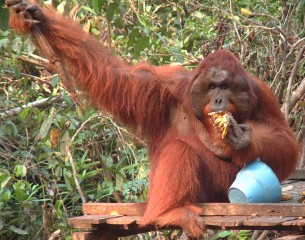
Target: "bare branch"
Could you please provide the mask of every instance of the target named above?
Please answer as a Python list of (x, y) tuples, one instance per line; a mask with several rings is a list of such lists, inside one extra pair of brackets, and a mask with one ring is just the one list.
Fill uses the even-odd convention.
[[(57, 75), (57, 74), (49, 76), (45, 77), (38, 77), (30, 74), (24, 73), (20, 73), (20, 76), (23, 76), (33, 79), (33, 80), (41, 82), (50, 86), (52, 86), (51, 81), (50, 83), (50, 79), (51, 79), (56, 75)], [(4, 72), (14, 74), (15, 72), (9, 70), (3, 69)], [(16, 80), (9, 79), (7, 78), (6, 77), (7, 81), (13, 82)], [(2, 78), (4, 78), (3, 76)]]
[[(288, 117), (289, 112), (290, 110), (294, 105), (292, 105), (292, 99), (290, 99), (291, 95), (291, 91), (294, 80), (299, 66), (299, 64), (302, 59), (303, 55), (305, 51), (305, 44), (300, 51), (298, 55), (294, 65), (290, 76), (288, 80), (288, 85), (287, 90), (285, 103), (283, 107), (284, 107), (283, 109), (286, 117)], [(302, 83), (301, 84), (299, 87), (301, 87)], [(297, 102), (293, 103), (295, 104)], [(302, 93), (301, 96), (303, 95)]]
[(61, 229), (59, 229), (57, 230), (51, 234), (51, 236), (47, 239), (50, 240), (54, 240), (58, 239), (58, 237), (61, 233)]
[(100, 115), (95, 115), (89, 118), (84, 122), (82, 124), (76, 132), (72, 137), (70, 142), (71, 143), (67, 145), (66, 149), (69, 161), (71, 165), (73, 174), (74, 181), (76, 185), (76, 188), (81, 198), (83, 203), (86, 203), (87, 201), (82, 190), (79, 182), (77, 177), (77, 173), (73, 158), (70, 150), (72, 144), (79, 133), (85, 126), (85, 125), (93, 119), (95, 118), (99, 118), (102, 116)]
[[(294, 107), (297, 103), (303, 96), (305, 93), (305, 77), (301, 82), (297, 89), (292, 93), (290, 98), (289, 105), (290, 109), (294, 108)], [(282, 111), (284, 111), (286, 109), (286, 105), (285, 103), (282, 107)]]
[[(28, 55), (24, 54), (21, 56), (17, 56), (16, 59), (33, 64), (39, 66), (43, 67), (49, 70), (50, 68), (50, 62), (46, 59), (33, 54)], [(8, 58), (12, 58), (12, 56), (10, 54), (6, 53), (2, 53), (3, 56)]]
[(35, 107), (37, 108), (42, 107), (48, 104), (51, 104), (62, 101), (63, 99), (63, 97), (61, 93), (60, 95), (56, 96), (53, 98), (46, 98), (29, 103), (24, 105), (20, 107), (15, 108), (4, 112), (0, 114), (0, 119), (5, 119), (12, 116), (17, 115), (24, 109), (27, 108), (31, 108)]

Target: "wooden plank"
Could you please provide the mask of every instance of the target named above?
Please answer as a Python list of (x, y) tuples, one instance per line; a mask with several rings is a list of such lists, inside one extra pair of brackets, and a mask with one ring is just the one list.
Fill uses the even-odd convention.
[(107, 224), (117, 225), (121, 225), (138, 224), (140, 222), (141, 218), (140, 216), (123, 216), (119, 218), (115, 218), (109, 219), (107, 220)]
[(244, 221), (249, 217), (243, 216), (219, 216), (217, 217), (203, 217), (203, 223), (208, 226), (228, 227), (233, 227), (242, 226)]
[(266, 227), (273, 226), (278, 226), (282, 224), (284, 222), (291, 221), (297, 219), (294, 217), (281, 217), (283, 218), (277, 217), (256, 217), (254, 218), (248, 219), (243, 222), (243, 225), (246, 226), (262, 226)]
[[(284, 217), (289, 216), (296, 217), (305, 216), (305, 208), (303, 204), (297, 203), (274, 203), (266, 204), (262, 203), (250, 204), (241, 204), (219, 203), (206, 203), (202, 204), (198, 204), (198, 206), (202, 207), (202, 216), (253, 216), (282, 216)], [(134, 216), (141, 216), (144, 214), (146, 203), (87, 203), (83, 205), (83, 213), (91, 215), (108, 215), (114, 212), (119, 215)]]
[(75, 228), (92, 228), (93, 226), (91, 225), (96, 224), (106, 223), (107, 219), (116, 218), (120, 217), (122, 216), (112, 215), (84, 215), (86, 216), (82, 216), (71, 218), (70, 218), (67, 220), (68, 226)]
[(93, 232), (76, 232), (72, 233), (72, 240), (93, 240), (92, 233)]
[(287, 235), (276, 239), (279, 240), (303, 240), (305, 239), (305, 235), (301, 233), (297, 234), (295, 234)]
[(271, 216), (292, 217), (296, 217), (305, 216), (305, 208), (303, 204), (297, 203), (276, 203), (264, 204), (260, 203), (250, 204), (239, 204), (217, 203), (209, 203), (205, 204), (200, 204), (202, 211), (201, 215), (204, 216)]
[(285, 222), (282, 223), (283, 226), (300, 226), (305, 227), (305, 219), (297, 219), (297, 220)]
[[(151, 225), (143, 227), (136, 225), (133, 224), (129, 225), (112, 225), (108, 224), (103, 227), (104, 228), (99, 228), (93, 231), (93, 239), (96, 240), (107, 240), (118, 239), (118, 237), (123, 237), (151, 231), (157, 231), (156, 227)], [(167, 230), (174, 229), (169, 227), (168, 227)], [(166, 228), (161, 228), (157, 230), (159, 230), (165, 229)], [(179, 228), (174, 228), (177, 229)]]
[(85, 203), (87, 204), (83, 204), (83, 212), (84, 214), (95, 215), (108, 215), (114, 212), (117, 214), (121, 215), (134, 216), (143, 216), (146, 207), (146, 203)]

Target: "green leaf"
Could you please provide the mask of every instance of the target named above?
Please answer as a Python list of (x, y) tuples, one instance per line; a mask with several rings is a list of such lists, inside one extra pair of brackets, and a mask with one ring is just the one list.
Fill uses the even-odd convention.
[(60, 151), (62, 156), (65, 157), (66, 157), (68, 153), (67, 150), (69, 147), (71, 143), (70, 134), (69, 136), (69, 131), (67, 131), (63, 134), (60, 146)]
[(241, 240), (245, 240), (250, 239), (251, 235), (252, 235), (252, 231), (250, 230), (240, 230), (238, 233)]
[(56, 75), (52, 78), (51, 83), (51, 84), (54, 88), (55, 87), (60, 83), (60, 79), (58, 75)]
[(91, 13), (95, 15), (96, 15), (96, 14), (95, 10), (91, 8), (86, 6), (82, 6), (83, 9), (90, 12)]
[(62, 208), (63, 204), (62, 200), (57, 200), (54, 207), (55, 209), (56, 214), (58, 217), (62, 217), (63, 213)]
[(137, 42), (134, 48), (136, 54), (140, 54), (140, 52), (149, 46), (149, 44), (150, 38), (147, 36), (143, 36), (139, 38), (138, 38)]
[(7, 184), (11, 178), (9, 174), (7, 173), (0, 173), (0, 189), (3, 189)]
[(202, 19), (204, 15), (203, 14), (203, 13), (199, 11), (196, 11), (191, 15), (197, 18)]
[(18, 202), (21, 203), (24, 201), (26, 196), (24, 183), (23, 183), (20, 181), (19, 181), (15, 183), (13, 187), (14, 187), (15, 193), (15, 197)]
[(1, 193), (0, 195), (2, 200), (7, 202), (8, 201), (11, 199), (11, 192), (8, 190), (6, 190), (2, 192)]
[(214, 237), (214, 239), (215, 239), (225, 238), (233, 235), (235, 234), (231, 231), (221, 231), (217, 233)]
[(9, 229), (14, 232), (20, 235), (27, 235), (28, 233), (28, 232), (19, 228), (17, 228), (14, 226), (10, 226)]
[(3, 48), (7, 48), (9, 43), (9, 39), (7, 38), (2, 38), (4, 39), (0, 39), (0, 49)]
[(104, 170), (102, 169), (97, 169), (89, 172), (87, 172), (83, 175), (83, 179), (86, 179), (91, 178), (100, 173)]
[(25, 119), (31, 110), (31, 108), (25, 108), (25, 110), (24, 108), (20, 114), (20, 117), (23, 121)]
[(91, 33), (95, 35), (95, 36), (99, 36), (100, 33), (98, 29), (94, 27), (91, 28)]
[(40, 130), (36, 137), (36, 140), (43, 139), (45, 138), (50, 129), (53, 122), (54, 117), (56, 113), (56, 110), (53, 106), (50, 111), (50, 113), (47, 118), (48, 119), (45, 119), (41, 126)]
[(26, 166), (22, 165), (16, 165), (14, 168), (14, 172), (16, 177), (22, 177), (26, 176), (27, 170)]
[(10, 133), (11, 133), (12, 136), (16, 136), (18, 132), (17, 126), (12, 122), (10, 121), (6, 121), (6, 128), (8, 128)]
[(4, 226), (4, 223), (2, 219), (0, 219), (0, 230), (2, 230)]
[(99, 13), (100, 10), (99, 5), (99, 0), (93, 0), (91, 1), (92, 5), (93, 8), (96, 13)]

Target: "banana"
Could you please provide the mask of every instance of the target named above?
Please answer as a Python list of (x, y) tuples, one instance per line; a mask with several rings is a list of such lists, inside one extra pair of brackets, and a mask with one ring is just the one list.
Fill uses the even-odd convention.
[(214, 126), (221, 132), (221, 138), (223, 139), (227, 136), (229, 128), (230, 119), (229, 114), (231, 113), (226, 111), (222, 111), (220, 112), (214, 112), (208, 113), (208, 114), (212, 121)]

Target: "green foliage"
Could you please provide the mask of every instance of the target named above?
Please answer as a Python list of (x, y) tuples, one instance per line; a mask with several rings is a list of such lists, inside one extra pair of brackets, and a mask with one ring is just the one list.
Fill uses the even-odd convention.
[(251, 230), (241, 230), (239, 231), (221, 231), (216, 234), (213, 239), (220, 239), (237, 240), (251, 240), (252, 232)]
[(5, 0), (0, 0), (0, 31), (2, 30), (6, 30), (8, 26), (8, 21), (9, 13), (8, 9), (4, 8), (5, 4)]

